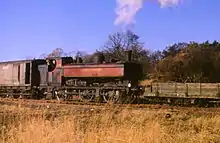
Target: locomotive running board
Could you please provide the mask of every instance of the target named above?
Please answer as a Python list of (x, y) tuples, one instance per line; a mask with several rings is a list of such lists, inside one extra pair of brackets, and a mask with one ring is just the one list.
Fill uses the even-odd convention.
[(65, 86), (67, 87), (60, 87), (60, 89), (95, 89), (93, 90), (97, 89), (101, 89), (99, 90), (106, 89), (119, 89), (123, 90), (124, 88), (124, 90), (129, 88), (125, 86), (123, 86), (119, 87), (121, 86), (118, 87), (114, 86), (116, 87), (108, 87), (110, 86), (106, 87), (105, 86), (103, 87), (104, 86), (100, 87), (69, 87)]

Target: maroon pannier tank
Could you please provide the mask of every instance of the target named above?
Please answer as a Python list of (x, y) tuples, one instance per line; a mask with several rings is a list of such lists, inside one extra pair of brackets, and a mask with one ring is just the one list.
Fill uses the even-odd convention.
[(72, 94), (81, 95), (80, 98), (86, 98), (92, 101), (96, 97), (102, 96), (106, 102), (109, 98), (113, 96), (109, 94), (117, 95), (115, 93), (123, 92), (140, 91), (139, 82), (143, 75), (142, 65), (136, 62), (131, 62), (131, 52), (127, 52), (127, 60), (123, 62), (107, 62), (102, 59), (99, 54), (95, 62), (89, 63), (83, 63), (79, 57), (74, 61), (72, 57), (52, 58), (48, 59), (49, 66), (48, 69), (49, 70), (48, 77), (48, 81), (51, 86), (55, 86), (56, 88), (61, 87), (67, 92), (67, 90), (72, 91), (68, 94), (74, 95)]
[(124, 65), (122, 64), (101, 64), (99, 65), (67, 65), (63, 67), (63, 76), (66, 77), (120, 77), (124, 76)]

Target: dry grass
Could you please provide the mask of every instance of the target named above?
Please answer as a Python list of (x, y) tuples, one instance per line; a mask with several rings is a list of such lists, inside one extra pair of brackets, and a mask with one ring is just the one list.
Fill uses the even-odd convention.
[(145, 80), (144, 80), (139, 83), (143, 86), (147, 86), (150, 85), (155, 81), (151, 79), (147, 80), (149, 79)]
[[(0, 115), (2, 124), (1, 133), (1, 142), (16, 143), (88, 143), (131, 143), (191, 143), (198, 142), (196, 143), (220, 142), (220, 115), (203, 115), (194, 113), (172, 113), (167, 110), (136, 110), (112, 108), (111, 110), (102, 111), (102, 112), (64, 110), (58, 113), (51, 114), (52, 110), (43, 110), (37, 111), (27, 108), (17, 108), (5, 106), (0, 109), (5, 112)], [(165, 117), (168, 112), (172, 114), (170, 118)], [(8, 111), (16, 111), (12, 113)], [(16, 112), (16, 116), (12, 115)], [(50, 116), (55, 115), (57, 116)]]

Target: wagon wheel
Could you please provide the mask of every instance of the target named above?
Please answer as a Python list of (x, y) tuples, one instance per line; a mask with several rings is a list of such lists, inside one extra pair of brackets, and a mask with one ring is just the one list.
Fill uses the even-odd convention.
[(89, 102), (93, 101), (95, 96), (92, 91), (93, 90), (82, 90), (84, 91), (79, 91), (79, 95), (80, 99), (81, 100), (85, 102)]
[(104, 92), (103, 97), (104, 101), (108, 103), (117, 103), (119, 100), (120, 96), (119, 91), (109, 91), (105, 93)]
[(127, 95), (126, 93), (122, 101), (123, 103), (130, 104), (134, 103), (137, 99), (137, 96), (133, 93), (128, 93)]
[(4, 96), (10, 98), (14, 98), (13, 91), (14, 90), (9, 90), (4, 93), (8, 93)]

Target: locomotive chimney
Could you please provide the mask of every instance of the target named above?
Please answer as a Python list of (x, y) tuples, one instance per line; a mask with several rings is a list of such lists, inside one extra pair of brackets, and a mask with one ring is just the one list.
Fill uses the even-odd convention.
[(127, 62), (131, 62), (132, 58), (132, 50), (128, 50), (127, 52), (126, 50), (126, 60)]
[(94, 63), (98, 64), (102, 64), (105, 60), (105, 58), (103, 54), (104, 53), (96, 53), (95, 57), (94, 58)]
[(76, 63), (82, 63), (82, 58), (77, 56), (76, 59)]

